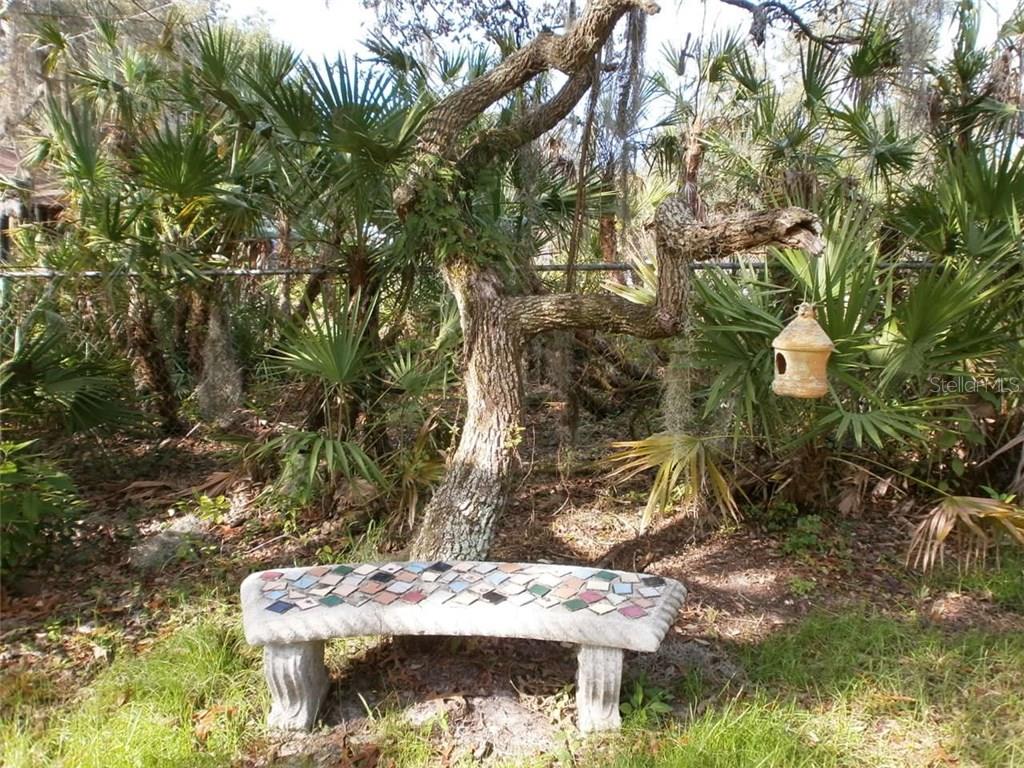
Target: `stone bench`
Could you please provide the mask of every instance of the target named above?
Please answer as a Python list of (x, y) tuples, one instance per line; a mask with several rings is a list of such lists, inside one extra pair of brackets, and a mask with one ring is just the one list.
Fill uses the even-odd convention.
[(576, 698), (580, 731), (617, 730), (623, 650), (656, 651), (685, 598), (686, 590), (678, 581), (651, 575), (566, 565), (459, 561), (455, 562), (399, 562), (331, 565), (263, 571), (248, 576), (240, 587), (245, 637), (250, 644), (264, 647), (265, 674), (273, 701), (268, 724), (275, 729), (310, 730), (329, 685), (323, 659), (325, 639), (370, 635), (432, 635), (508, 637), (568, 642), (579, 644)]

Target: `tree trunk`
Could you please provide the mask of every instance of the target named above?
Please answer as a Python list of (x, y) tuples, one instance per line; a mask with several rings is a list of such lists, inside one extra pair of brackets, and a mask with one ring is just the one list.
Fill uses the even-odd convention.
[(458, 445), (450, 460), (445, 478), (425, 508), (424, 518), (413, 545), (415, 557), (478, 559), (486, 556), (493, 534), (494, 524), (506, 505), (521, 429), (523, 336), (501, 290), (500, 280), (497, 275), (466, 260), (444, 266), (444, 276), (457, 301), (464, 334), (464, 380), (467, 410)]
[(180, 431), (182, 425), (178, 413), (178, 402), (167, 362), (160, 345), (154, 318), (154, 309), (139, 285), (134, 281), (130, 281), (128, 315), (129, 346), (133, 360), (136, 388), (142, 393), (152, 395), (164, 430), (171, 433)]

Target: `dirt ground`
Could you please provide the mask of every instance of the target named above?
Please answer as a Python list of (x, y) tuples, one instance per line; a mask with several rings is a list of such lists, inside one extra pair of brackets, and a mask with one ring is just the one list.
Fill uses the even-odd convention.
[[(765, 533), (750, 525), (698, 524), (688, 518), (668, 518), (641, 535), (639, 525), (646, 480), (612, 484), (596, 460), (607, 451), (606, 424), (585, 424), (571, 480), (563, 480), (551, 462), (536, 459), (553, 453), (530, 428), (523, 448), (534, 460), (502, 522), (492, 556), (498, 560), (568, 562), (650, 572), (678, 579), (690, 589), (687, 603), (657, 654), (627, 656), (627, 678), (643, 673), (651, 682), (670, 681), (697, 668), (705, 679), (727, 683), (744, 675), (728, 650), (737, 644), (756, 642), (816, 609), (869, 602), (881, 611), (915, 605), (935, 622), (951, 626), (987, 624), (1024, 631), (1024, 621), (977, 598), (919, 591), (920, 577), (903, 565), (911, 520), (879, 505), (854, 516), (828, 518), (817, 549), (797, 555), (784, 552), (782, 535)], [(250, 570), (315, 560), (322, 547), (343, 544), (349, 519), (310, 514), (290, 533), (283, 533), (279, 520), (258, 502), (261, 486), (238, 469), (236, 441), (197, 434), (158, 442), (124, 439), (101, 446), (84, 442), (67, 446), (75, 477), (92, 508), (72, 544), (30, 574), (3, 586), (0, 670), (36, 670), (59, 686), (75, 688), (110, 661), (110, 654), (143, 650), (159, 633), (183, 594), (217, 593), (225, 601), (234, 600), (236, 586)], [(367, 749), (367, 712), (382, 705), (397, 706), (416, 725), (443, 711), (449, 724), (440, 752), (470, 749), (480, 758), (555, 751), (574, 717), (571, 689), (575, 668), (572, 648), (553, 643), (504, 640), (405, 639), (367, 642), (330, 652), (336, 678), (324, 716), (325, 727), (313, 734), (270, 743), (253, 756), (250, 765), (334, 765)], [(230, 506), (206, 525), (203, 553), (154, 572), (140, 572), (128, 563), (132, 545), (180, 512), (180, 502), (201, 494), (227, 497)]]

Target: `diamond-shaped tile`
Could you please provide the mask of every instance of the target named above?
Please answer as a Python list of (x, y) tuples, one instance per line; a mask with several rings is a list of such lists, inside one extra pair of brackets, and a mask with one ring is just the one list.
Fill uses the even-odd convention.
[(625, 595), (618, 594), (611, 592), (606, 595), (605, 600), (609, 603), (616, 606), (627, 601), (629, 598)]
[(347, 596), (344, 597), (344, 601), (348, 604), (357, 607), (361, 606), (372, 599), (370, 595), (360, 591), (356, 591)]
[(388, 605), (398, 599), (399, 595), (393, 592), (387, 591), (386, 590), (377, 593), (372, 599), (376, 602), (383, 605)]
[(279, 571), (265, 571), (260, 574), (260, 578), (267, 581), (272, 581), (280, 579), (284, 574)]
[(617, 583), (612, 586), (612, 590), (617, 594), (622, 595), (627, 595), (632, 594), (633, 590), (632, 584), (628, 583)]
[(266, 581), (262, 586), (263, 591), (272, 591), (287, 589), (290, 584), (288, 581), (281, 579), (276, 580)]
[(320, 598), (320, 603), (328, 607), (334, 607), (344, 602), (342, 598), (336, 595), (332, 594), (328, 594)]
[(446, 572), (452, 569), (453, 566), (445, 562), (436, 562), (429, 566), (428, 566), (427, 570), (435, 572), (442, 573)]
[(404, 569), (405, 570), (413, 573), (418, 574), (424, 571), (427, 567), (427, 563), (416, 562), (412, 562), (407, 564)]
[(585, 608), (589, 605), (587, 602), (579, 598), (574, 598), (563, 603), (563, 606), (568, 610), (574, 612)]
[(601, 600), (604, 596), (604, 594), (593, 590), (585, 590), (578, 595), (578, 598), (589, 604)]
[(352, 566), (342, 564), (335, 567), (332, 570), (333, 573), (338, 575), (345, 576), (351, 573), (355, 570)]
[(595, 578), (590, 580), (586, 584), (586, 588), (590, 590), (607, 592), (610, 588), (609, 582), (605, 580)]
[(648, 598), (652, 598), (660, 596), (661, 592), (660, 589), (652, 587), (641, 587), (638, 591), (641, 596)]
[(606, 570), (600, 570), (593, 574), (592, 578), (605, 580), (606, 581), (613, 581), (616, 577), (616, 573)]
[(471, 586), (468, 582), (464, 581), (454, 581), (448, 585), (448, 589), (455, 593), (459, 593), (467, 589)]
[(377, 570), (376, 566), (372, 564), (363, 564), (356, 567), (353, 571), (354, 573), (365, 576)]
[(562, 604), (562, 600), (556, 598), (549, 594), (542, 597), (537, 598), (534, 603), (536, 605), (545, 608), (551, 608)]
[(551, 590), (549, 587), (542, 584), (537, 583), (532, 585), (528, 589), (528, 591), (538, 597), (542, 597), (548, 594)]
[(385, 588), (389, 591), (398, 594), (402, 594), (407, 592), (412, 588), (412, 584), (400, 581), (394, 581)]
[(522, 606), (534, 601), (536, 596), (528, 591), (524, 591), (508, 597), (508, 603), (512, 605)]
[(318, 581), (318, 586), (308, 589), (309, 594), (316, 596), (322, 596), (327, 594), (332, 591), (333, 588), (332, 585), (321, 585)]
[(417, 574), (410, 572), (407, 570), (403, 570), (395, 573), (393, 577), (397, 580), (409, 583), (416, 581), (418, 578)]
[(643, 584), (647, 587), (660, 587), (664, 585), (665, 581), (662, 577), (652, 576), (644, 577), (642, 579)]
[(399, 563), (387, 563), (379, 567), (379, 570), (388, 573), (395, 573), (403, 568), (403, 564)]
[(481, 581), (470, 586), (470, 591), (480, 595), (490, 592), (494, 587), (492, 584), (486, 581)]
[(332, 572), (322, 575), (319, 579), (321, 584), (335, 585), (341, 582), (344, 577), (342, 574)]
[(284, 590), (276, 590), (272, 591), (263, 593), (263, 596), (273, 601), (279, 600), (287, 595), (287, 592)]
[(639, 574), (626, 572), (619, 574), (619, 580), (624, 583), (638, 583), (640, 580)]
[(439, 589), (427, 595), (424, 605), (439, 605), (446, 602), (454, 597), (455, 594), (445, 589)]
[(420, 590), (411, 590), (400, 596), (403, 601), (415, 604), (421, 602), (428, 596)]
[(493, 563), (487, 562), (482, 562), (474, 565), (473, 570), (481, 574), (487, 574), (497, 569), (497, 565)]
[(631, 603), (626, 605), (620, 606), (617, 611), (628, 618), (634, 619), (641, 618), (647, 615), (647, 611), (637, 605)]
[(386, 586), (385, 584), (379, 581), (371, 580), (367, 580), (358, 588), (361, 592), (372, 595), (380, 592), (384, 590)]
[(317, 579), (315, 577), (306, 575), (301, 578), (297, 580), (293, 583), (295, 587), (301, 589), (305, 589), (317, 583)]
[(306, 569), (306, 574), (313, 577), (318, 578), (323, 575), (327, 573), (331, 570), (331, 566), (317, 566)]
[(319, 600), (313, 598), (307, 597), (297, 601), (296, 604), (301, 610), (307, 610), (319, 606)]
[(345, 597), (355, 592), (358, 588), (358, 584), (346, 583), (342, 583), (335, 586), (332, 591), (335, 594)]
[(394, 578), (393, 574), (386, 572), (378, 572), (370, 576), (368, 580), (380, 583), (386, 583), (392, 581)]
[(507, 580), (498, 586), (497, 589), (502, 595), (510, 596), (524, 592), (526, 588), (522, 585), (509, 580)]
[(606, 601), (602, 600), (602, 601), (590, 604), (589, 609), (597, 614), (602, 615), (611, 612), (615, 610), (615, 606)]
[(494, 585), (500, 584), (509, 578), (508, 574), (501, 571), (494, 571), (484, 578), (486, 581)]
[(499, 570), (509, 574), (517, 572), (521, 570), (523, 566), (517, 563), (500, 563), (498, 566)]
[(454, 597), (450, 602), (452, 604), (465, 605), (469, 605), (477, 601), (480, 598), (478, 594), (469, 590), (465, 590)]
[(498, 604), (503, 602), (507, 599), (505, 595), (503, 595), (496, 591), (491, 591), (481, 595), (482, 599), (492, 604)]
[(285, 602), (279, 600), (267, 606), (267, 610), (277, 613), (282, 614), (290, 610), (295, 607), (293, 604)]

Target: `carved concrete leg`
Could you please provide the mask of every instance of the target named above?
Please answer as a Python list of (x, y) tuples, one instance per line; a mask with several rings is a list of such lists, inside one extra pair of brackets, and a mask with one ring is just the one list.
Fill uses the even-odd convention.
[(578, 666), (576, 696), (579, 730), (584, 733), (599, 731), (619, 730), (620, 725), (619, 701), (623, 656), (623, 650), (615, 648), (581, 645), (578, 652)]
[(264, 647), (264, 671), (271, 695), (272, 704), (268, 719), (268, 727), (287, 730), (310, 730), (329, 686), (329, 680), (323, 660), (324, 642), (306, 642), (290, 644), (269, 644)]

